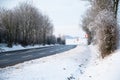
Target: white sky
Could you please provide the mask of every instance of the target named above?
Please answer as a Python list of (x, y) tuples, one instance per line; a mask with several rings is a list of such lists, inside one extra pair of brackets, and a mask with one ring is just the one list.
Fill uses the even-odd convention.
[(54, 25), (55, 30), (53, 31), (55, 31), (54, 34), (57, 35), (61, 34), (64, 35), (79, 36), (83, 36), (83, 32), (80, 28), (79, 26), (81, 17), (83, 16), (85, 12), (89, 5), (89, 3), (85, 1), (77, 0), (0, 0), (0, 6), (10, 8), (12, 8), (19, 4), (21, 2), (25, 2), (23, 1), (27, 2), (26, 1), (31, 3), (39, 9), (45, 14), (49, 16), (52, 21), (52, 22)]

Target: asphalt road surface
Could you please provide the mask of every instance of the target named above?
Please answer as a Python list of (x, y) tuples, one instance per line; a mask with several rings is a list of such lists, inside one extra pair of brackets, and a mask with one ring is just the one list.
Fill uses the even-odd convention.
[(25, 61), (31, 60), (44, 57), (47, 56), (57, 54), (68, 50), (72, 49), (76, 47), (75, 45), (57, 45), (59, 46), (54, 46), (46, 47), (31, 49), (23, 50), (15, 51), (5, 52), (0, 54), (0, 68), (5, 68), (3, 67), (11, 66), (16, 64), (21, 63)]

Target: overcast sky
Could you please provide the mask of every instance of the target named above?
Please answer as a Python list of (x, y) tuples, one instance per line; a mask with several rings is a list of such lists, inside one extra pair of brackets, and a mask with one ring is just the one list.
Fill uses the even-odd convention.
[(21, 2), (26, 2), (26, 1), (31, 3), (35, 6), (43, 13), (49, 16), (52, 21), (52, 22), (54, 25), (55, 32), (53, 33), (56, 35), (62, 34), (63, 35), (79, 36), (83, 36), (83, 32), (80, 28), (79, 26), (80, 22), (81, 19), (89, 5), (88, 2), (79, 0), (0, 0), (0, 6), (8, 8), (10, 8), (10, 9), (14, 7), (20, 3)]

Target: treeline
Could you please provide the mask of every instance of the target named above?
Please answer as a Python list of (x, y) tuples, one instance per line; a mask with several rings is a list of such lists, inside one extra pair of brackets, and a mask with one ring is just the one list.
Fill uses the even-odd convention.
[(88, 45), (93, 44), (97, 44), (102, 57), (104, 58), (106, 56), (112, 53), (117, 49), (119, 42), (119, 33), (118, 29), (119, 31), (117, 20), (117, 16), (118, 8), (119, 0), (88, 0), (91, 2), (91, 6), (88, 10), (84, 18), (83, 19), (82, 24), (83, 22), (82, 26), (83, 30), (88, 34)]
[(1, 8), (0, 11), (0, 43), (7, 43), (8, 47), (12, 47), (13, 44), (21, 44), (23, 46), (38, 44), (44, 44), (42, 45), (49, 44), (53, 44), (58, 43), (57, 38), (53, 35), (53, 31), (54, 29), (53, 25), (50, 20), (48, 16), (44, 15), (36, 8), (32, 5), (27, 3), (23, 3), (11, 10)]

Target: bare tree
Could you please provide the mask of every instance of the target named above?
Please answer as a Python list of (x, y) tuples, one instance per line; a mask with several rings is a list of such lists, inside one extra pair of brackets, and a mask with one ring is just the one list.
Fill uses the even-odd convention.
[(7, 43), (9, 47), (12, 47), (12, 43), (14, 42), (13, 39), (13, 33), (14, 35), (13, 31), (14, 27), (13, 23), (14, 23), (13, 19), (13, 15), (12, 11), (8, 10), (4, 10), (2, 16), (1, 15), (2, 25), (5, 27), (6, 31), (7, 36), (6, 34)]
[(43, 43), (45, 44), (46, 42), (47, 34), (49, 34), (48, 31), (49, 33), (52, 28), (53, 30), (53, 25), (51, 25), (51, 22), (50, 22), (48, 17), (41, 14), (37, 9), (32, 6), (33, 5), (28, 4), (24, 3), (26, 4), (21, 4), (16, 11), (18, 10), (19, 11), (19, 15), (21, 16), (19, 16), (21, 20), (19, 21), (21, 22), (20, 25), (22, 30), (20, 31), (23, 33), (21, 33), (23, 45), (25, 42), (25, 44), (36, 43)]
[[(7, 43), (9, 47), (12, 47), (13, 44), (22, 44), (24, 46), (28, 45), (41, 44), (45, 44), (43, 45), (47, 44), (47, 41), (48, 37), (54, 36), (53, 35), (53, 25), (50, 20), (48, 16), (44, 15), (36, 8), (30, 4), (26, 3), (21, 3), (20, 5), (11, 10), (1, 9), (0, 12), (0, 29), (1, 33), (0, 37), (1, 35), (0, 41), (1, 43), (4, 39), (6, 44)], [(2, 38), (3, 35), (4, 35), (6, 36)], [(48, 38), (51, 39), (53, 38)]]

